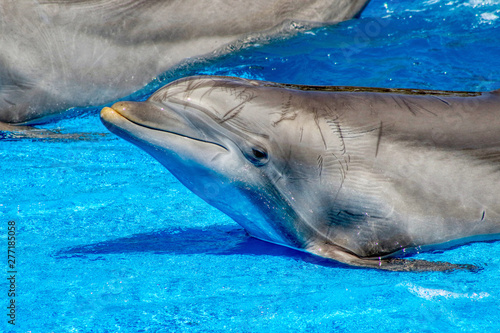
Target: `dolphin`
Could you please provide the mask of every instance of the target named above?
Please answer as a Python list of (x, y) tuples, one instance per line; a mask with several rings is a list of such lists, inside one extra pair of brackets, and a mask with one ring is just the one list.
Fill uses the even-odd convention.
[(253, 40), (264, 42), (272, 36), (288, 36), (307, 27), (333, 23), (352, 18), (364, 8), (369, 0), (253, 0), (250, 6), (247, 0), (185, 0), (181, 1), (161, 0), (48, 0), (41, 1), (21, 0), (12, 1), (0, 0), (0, 122), (18, 124), (40, 123), (72, 107), (87, 107), (107, 104), (129, 95), (142, 88), (161, 74), (178, 65), (185, 59), (193, 57), (222, 55), (249, 44)]
[(500, 239), (500, 90), (482, 93), (380, 88), (301, 86), (228, 77), (199, 76), (180, 79), (159, 89), (146, 102), (120, 102), (101, 110), (101, 120), (110, 131), (143, 149), (154, 157), (188, 188), (208, 203), (228, 215), (256, 238), (307, 252), (350, 265), (396, 271), (443, 271), (474, 266), (398, 258), (408, 252), (455, 246), (468, 242)]

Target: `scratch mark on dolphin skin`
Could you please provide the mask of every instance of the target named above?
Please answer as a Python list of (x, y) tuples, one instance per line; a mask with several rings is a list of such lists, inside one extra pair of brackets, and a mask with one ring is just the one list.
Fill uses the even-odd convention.
[[(398, 108), (403, 109), (403, 107), (398, 100), (397, 96), (389, 95), (390, 98), (397, 104)], [(410, 112), (415, 115), (411, 110), (410, 108)]]
[(243, 110), (245, 102), (242, 102), (239, 104), (225, 113), (220, 121), (220, 123), (223, 123), (230, 120), (235, 117)]
[(375, 157), (377, 157), (379, 150), (379, 148), (382, 136), (383, 130), (383, 123), (384, 122), (380, 121), (380, 124), (378, 136), (376, 148)]
[[(205, 108), (199, 105), (189, 102), (174, 97), (168, 98), (168, 102), (182, 106), (184, 109), (191, 108), (195, 109), (205, 114), (208, 118), (217, 123), (221, 124), (223, 128), (228, 129), (228, 127), (224, 126), (224, 122), (219, 118), (217, 117), (211, 112)], [(232, 131), (242, 138), (242, 140), (251, 141), (252, 139), (247, 135), (241, 132), (236, 132), (236, 128), (232, 128)], [(267, 139), (267, 135), (256, 133), (251, 132), (242, 126), (238, 127), (248, 133), (252, 133), (253, 135), (262, 137)]]
[[(106, 47), (108, 48), (102, 49), (101, 48), (98, 50), (94, 48), (92, 58), (94, 60), (92, 65), (88, 67), (86, 74), (86, 75), (90, 75), (97, 66), (101, 59), (108, 53), (111, 48), (111, 46)], [(66, 77), (68, 76), (63, 76)]]
[[(290, 157), (291, 152), (289, 150), (288, 152), (288, 156), (286, 156), (284, 165), (283, 166), (280, 172), (281, 175), (285, 175), (289, 174), (291, 169), (290, 162)], [(290, 179), (291, 181), (292, 177), (287, 177), (289, 181)]]
[(280, 118), (280, 119), (273, 123), (272, 126), (276, 126), (279, 123), (285, 120), (295, 120), (298, 114), (298, 110), (294, 111), (291, 111), (291, 107), (292, 95), (288, 93), (288, 96), (286, 100), (282, 99), (281, 105)]
[[(184, 92), (183, 98), (185, 99), (189, 99), (194, 90), (193, 87), (193, 85), (196, 83), (192, 81), (188, 81), (187, 84), (187, 86)], [(167, 98), (170, 96), (164, 96)], [(168, 89), (167, 92), (168, 94)]]
[(236, 95), (236, 99), (237, 97), (240, 101), (247, 102), (248, 102), (252, 100), (256, 97), (254, 91), (247, 88), (244, 88), (241, 92), (237, 92)]
[(483, 211), (481, 221), (483, 221), (485, 217), (485, 211)]
[[(200, 99), (202, 99), (206, 97), (206, 96), (210, 96), (211, 93), (219, 88), (220, 88), (223, 92), (225, 87), (224, 87), (219, 84), (214, 80), (212, 82), (212, 86), (204, 93), (201, 95)], [(201, 81), (197, 83), (194, 84), (198, 84), (193, 88), (196, 89), (204, 87), (203, 81)]]
[(13, 86), (14, 86), (22, 90), (26, 90), (34, 88), (36, 85), (33, 83), (28, 81), (27, 79), (19, 77), (14, 77), (10, 72), (9, 75), (9, 81), (11, 81)]
[(286, 101), (282, 102), (282, 114), (285, 115), (288, 113), (291, 107), (292, 94), (288, 94), (288, 97)]
[(17, 105), (13, 102), (12, 102), (5, 98), (2, 99), (8, 104), (13, 105), (11, 106)]
[(248, 91), (245, 88), (243, 91), (239, 91), (235, 89), (229, 94), (233, 97), (237, 97), (236, 98), (241, 101), (238, 105), (229, 110), (222, 116), (221, 123), (225, 122), (237, 116), (243, 109), (245, 105), (243, 105), (251, 101), (256, 98), (256, 96), (254, 92)]
[(290, 115), (289, 113), (285, 114), (280, 114), (280, 119), (272, 124), (274, 126), (275, 126), (282, 121), (287, 120), (295, 120), (298, 114), (298, 112), (294, 112), (294, 113)]
[(218, 153), (214, 156), (212, 157), (211, 162), (213, 162), (223, 155), (223, 154), (224, 153), (220, 152)]
[(244, 106), (242, 104), (244, 103), (242, 103), (237, 106), (231, 109), (224, 114), (220, 122), (221, 123), (227, 122), (228, 121), (235, 117), (243, 110)]
[(370, 114), (372, 115), (376, 115), (377, 113), (374, 108), (372, 102), (370, 102), (369, 105)]
[(325, 150), (328, 150), (328, 147), (324, 136), (320, 127), (317, 110), (315, 109), (313, 109), (314, 117), (314, 119), (316, 126), (317, 127), (323, 142)]
[(414, 102), (408, 101), (404, 103), (410, 104), (427, 112), (435, 116), (437, 116), (437, 114), (433, 112), (421, 105)]
[(407, 103), (404, 99), (400, 97), (401, 98), (399, 98), (406, 107), (408, 111), (410, 111), (415, 117), (417, 114), (417, 112), (416, 111), (412, 109), (411, 105)]
[(199, 82), (190, 80), (192, 81), (187, 81), (187, 86), (185, 91), (184, 92), (184, 99), (190, 99), (191, 95), (197, 90), (201, 88), (208, 87), (209, 87), (206, 92), (201, 95), (200, 100), (204, 98), (208, 95), (209, 96), (212, 92), (218, 88), (217, 82), (214, 79), (210, 82), (199, 81)]
[(342, 107), (343, 105), (343, 109), (347, 110), (349, 109), (353, 111), (357, 111), (356, 110), (349, 102), (343, 102)]
[[(404, 105), (408, 111), (410, 111), (415, 117), (421, 111), (419, 110), (423, 110), (437, 117), (436, 113), (435, 113), (416, 103), (408, 100), (402, 97), (398, 97), (398, 98)], [(395, 100), (398, 105), (398, 106), (402, 108), (401, 104), (397, 102), (397, 100), (395, 96), (391, 97)]]
[(437, 96), (432, 96), (431, 94), (431, 98), (432, 97), (439, 100), (440, 101), (449, 106), (451, 105), (449, 102)]
[(342, 155), (345, 155), (346, 153), (346, 147), (344, 137), (342, 132), (340, 126), (338, 126), (339, 133), (341, 141), (341, 147), (342, 145), (341, 149)]
[[(344, 137), (343, 132), (339, 123), (334, 120), (336, 119), (329, 121), (326, 122), (329, 123), (330, 127), (339, 138), (341, 142), (341, 147), (340, 149), (343, 156), (346, 152), (346, 149)], [(333, 123), (334, 129), (332, 126)]]
[(300, 141), (298, 142), (302, 142), (303, 138), (303, 133), (304, 129), (301, 125), (300, 130)]
[(230, 82), (223, 81), (213, 80), (212, 88), (207, 91), (202, 97), (203, 97), (207, 94), (210, 94), (213, 90), (220, 89), (221, 91), (229, 94), (229, 96), (234, 97), (240, 101), (245, 102), (250, 101), (256, 97), (253, 87), (243, 87), (242, 89), (238, 85), (237, 87), (231, 86)]
[(347, 176), (347, 172), (342, 163), (337, 157), (336, 155), (332, 153), (333, 156), (336, 156), (334, 157), (338, 159), (337, 160), (340, 166), (340, 170), (341, 182), (340, 187), (341, 189)]
[(318, 155), (317, 159), (319, 171), (320, 182), (321, 182), (321, 178), (323, 169), (323, 157), (322, 155)]

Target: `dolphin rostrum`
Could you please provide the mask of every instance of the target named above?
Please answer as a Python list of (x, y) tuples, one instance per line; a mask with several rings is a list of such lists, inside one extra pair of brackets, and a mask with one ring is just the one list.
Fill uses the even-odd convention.
[(235, 220), (254, 237), (336, 260), (350, 265), (400, 271), (447, 270), (472, 266), (393, 258), (403, 252), (432, 246), (447, 247), (470, 241), (500, 239), (500, 90), (487, 93), (449, 92), (399, 89), (297, 86), (236, 78), (207, 76), (181, 79), (158, 90), (146, 102), (119, 102), (101, 112), (102, 121), (110, 131), (142, 148), (158, 160), (191, 191)]

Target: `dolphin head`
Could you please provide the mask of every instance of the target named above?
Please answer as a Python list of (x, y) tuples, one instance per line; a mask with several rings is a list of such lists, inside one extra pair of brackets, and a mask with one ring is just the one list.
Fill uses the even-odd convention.
[[(161, 163), (188, 188), (207, 202), (227, 214), (246, 229), (253, 236), (272, 242), (296, 248), (305, 248), (317, 228), (313, 215), (321, 204), (317, 202), (325, 190), (332, 193), (327, 198), (333, 199), (342, 182), (342, 163), (336, 160), (342, 153), (342, 141), (327, 122), (315, 121), (319, 112), (314, 106), (302, 104), (300, 93), (291, 94), (285, 89), (278, 89), (265, 82), (223, 77), (192, 77), (179, 80), (167, 85), (156, 92), (146, 102), (119, 102), (101, 111), (101, 118), (106, 127), (112, 132), (145, 150)], [(309, 123), (315, 124), (315, 136), (307, 127)], [(324, 183), (322, 187), (314, 185), (320, 182)], [(323, 133), (316, 136), (318, 130)]]

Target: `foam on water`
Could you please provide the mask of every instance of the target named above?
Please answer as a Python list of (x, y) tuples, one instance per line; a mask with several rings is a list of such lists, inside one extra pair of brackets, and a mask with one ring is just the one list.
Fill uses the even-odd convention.
[[(7, 221), (14, 220), (17, 225), (17, 332), (381, 332), (491, 332), (499, 330), (500, 288), (497, 282), (500, 265), (500, 242), (470, 244), (446, 251), (427, 252), (414, 255), (419, 259), (474, 264), (484, 268), (480, 272), (426, 273), (393, 273), (348, 267), (302, 253), (249, 238), (238, 225), (187, 190), (162, 167), (144, 152), (111, 134), (90, 136), (88, 140), (47, 140), (6, 138), (0, 141), (0, 241), (5, 247)], [(347, 85), (481, 91), (500, 88), (500, 38), (499, 1), (432, 0), (428, 1), (372, 1), (360, 19), (307, 31), (289, 39), (278, 38), (269, 44), (260, 43), (226, 56), (181, 67), (158, 78), (150, 87), (134, 96), (141, 100), (156, 87), (185, 75), (200, 74), (234, 75), (289, 83)], [(65, 132), (108, 133), (99, 121), (96, 110), (76, 110), (81, 115), (44, 126)], [(5, 299), (2, 295), (0, 331), (8, 331)], [(0, 293), (5, 296), (8, 288), (6, 279), (1, 278)]]

